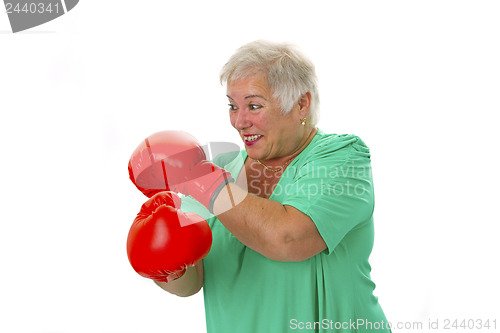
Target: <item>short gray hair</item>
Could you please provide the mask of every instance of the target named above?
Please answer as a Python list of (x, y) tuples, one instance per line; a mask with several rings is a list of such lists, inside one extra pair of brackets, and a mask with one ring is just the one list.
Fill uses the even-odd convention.
[(311, 96), (311, 102), (309, 115), (310, 123), (314, 126), (319, 122), (319, 106), (318, 83), (314, 64), (295, 45), (288, 43), (281, 43), (262, 40), (257, 40), (244, 45), (237, 50), (223, 67), (220, 74), (220, 80), (221, 84), (230, 83), (233, 81), (254, 75), (258, 72), (262, 72), (267, 76), (268, 84), (274, 93), (274, 97), (280, 101), (283, 114), (290, 112), (294, 105), (305, 93), (310, 92)]

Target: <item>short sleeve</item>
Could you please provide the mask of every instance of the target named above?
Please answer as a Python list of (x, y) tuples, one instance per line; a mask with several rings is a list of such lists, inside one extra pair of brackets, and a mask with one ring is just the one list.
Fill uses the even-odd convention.
[(308, 161), (304, 163), (298, 163), (293, 172), (293, 180), (287, 184), (285, 199), (280, 202), (284, 205), (293, 206), (307, 215), (313, 220), (327, 247), (326, 253), (332, 253), (336, 247), (348, 232), (359, 225), (369, 221), (372, 217), (374, 205), (374, 197), (369, 148), (358, 137), (346, 135), (325, 140), (312, 149), (307, 156)]

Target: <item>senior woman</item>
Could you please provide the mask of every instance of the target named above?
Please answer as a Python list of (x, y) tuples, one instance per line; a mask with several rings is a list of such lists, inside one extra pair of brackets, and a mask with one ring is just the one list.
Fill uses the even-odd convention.
[(316, 76), (313, 64), (291, 44), (256, 41), (240, 47), (221, 70), (221, 82), (226, 84), (230, 122), (242, 139), (245, 149), (240, 152), (219, 155), (212, 161), (235, 181), (224, 182), (214, 194), (209, 211), (191, 196), (183, 197), (181, 211), (195, 212), (207, 220), (213, 236), (213, 244), (208, 255), (173, 281), (156, 283), (165, 290), (180, 296), (196, 294), (203, 286), (208, 333), (236, 332), (241, 333), (306, 331), (311, 332), (389, 332), (390, 328), (377, 298), (373, 293), (375, 286), (370, 277), (369, 256), (373, 247), (374, 231), (373, 219), (374, 197), (371, 174), (369, 149), (358, 136), (326, 134), (316, 127), (319, 117), (319, 101)]

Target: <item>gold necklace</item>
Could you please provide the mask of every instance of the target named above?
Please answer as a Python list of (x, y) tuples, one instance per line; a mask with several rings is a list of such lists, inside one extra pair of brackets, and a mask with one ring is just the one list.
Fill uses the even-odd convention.
[(297, 156), (294, 156), (288, 160), (280, 167), (276, 169), (273, 169), (267, 166), (259, 160), (257, 158), (257, 162), (265, 168), (265, 169), (275, 173), (281, 171), (284, 167), (288, 165), (292, 159), (296, 157)]

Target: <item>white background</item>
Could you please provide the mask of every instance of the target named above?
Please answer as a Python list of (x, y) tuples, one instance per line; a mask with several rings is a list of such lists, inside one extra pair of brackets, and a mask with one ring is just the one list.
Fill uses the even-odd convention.
[[(359, 134), (371, 148), (376, 192), (376, 241), (371, 260), (376, 292), (390, 322), (421, 322), (426, 329), (429, 319), (443, 325), (446, 319), (495, 319), (500, 327), (498, 273), (499, 138), (497, 113), (500, 109), (500, 4), (496, 1), (341, 1), (329, 4), (325, 1), (164, 1), (82, 0), (73, 10), (58, 19), (25, 32), (12, 34), (6, 14), (0, 14), (0, 173), (1, 178), (0, 281), (0, 332), (81, 333), (205, 332), (205, 324), (202, 294), (183, 299), (168, 294), (134, 272), (127, 261), (125, 244), (129, 226), (145, 198), (128, 180), (127, 165), (129, 156), (143, 138), (162, 129), (180, 129), (194, 134), (201, 141), (240, 141), (229, 123), (224, 89), (218, 82), (218, 72), (232, 52), (244, 43), (260, 38), (295, 42), (316, 62), (323, 111), (319, 125), (325, 132)], [(405, 329), (393, 331), (428, 331)]]

